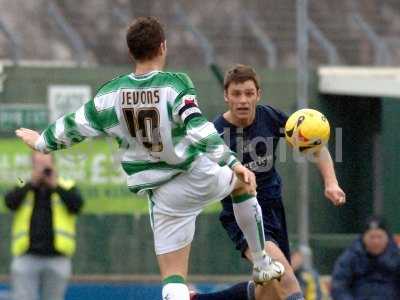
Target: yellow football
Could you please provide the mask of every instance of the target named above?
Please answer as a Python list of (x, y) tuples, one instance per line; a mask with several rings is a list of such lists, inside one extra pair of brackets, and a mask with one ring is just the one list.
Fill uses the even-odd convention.
[(327, 144), (330, 134), (330, 126), (326, 117), (320, 112), (316, 110), (307, 108), (299, 110), (293, 113), (288, 119), (285, 126), (285, 136), (288, 143), (296, 149), (297, 149), (302, 153), (311, 153), (317, 151)]

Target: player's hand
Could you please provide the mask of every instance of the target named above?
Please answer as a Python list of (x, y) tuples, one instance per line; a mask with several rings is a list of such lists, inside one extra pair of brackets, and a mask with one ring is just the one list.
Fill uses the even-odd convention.
[(329, 199), (335, 206), (341, 206), (345, 204), (346, 202), (346, 196), (344, 192), (339, 186), (337, 183), (333, 183), (325, 186), (325, 197)]
[(33, 130), (25, 128), (20, 128), (15, 131), (16, 135), (23, 140), (24, 143), (34, 150), (36, 150), (35, 147), (35, 145), (38, 140), (40, 136), (39, 133)]
[(253, 190), (255, 191), (257, 186), (255, 174), (241, 164), (239, 163), (233, 167), (233, 170), (236, 176), (243, 182), (250, 185)]

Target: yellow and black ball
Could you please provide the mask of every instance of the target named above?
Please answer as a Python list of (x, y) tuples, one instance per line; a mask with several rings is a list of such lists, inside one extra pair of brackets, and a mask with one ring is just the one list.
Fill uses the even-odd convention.
[(288, 143), (293, 147), (303, 153), (311, 153), (319, 150), (328, 142), (330, 134), (330, 127), (329, 122), (325, 116), (320, 112), (316, 110), (307, 108), (299, 110), (293, 113), (288, 119), (285, 126), (285, 136)]

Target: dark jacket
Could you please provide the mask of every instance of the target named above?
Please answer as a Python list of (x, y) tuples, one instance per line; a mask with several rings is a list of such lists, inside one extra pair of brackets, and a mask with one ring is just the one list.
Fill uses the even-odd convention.
[(400, 300), (400, 251), (392, 238), (390, 238), (388, 246), (384, 253), (378, 256), (372, 256), (367, 253), (360, 237), (342, 254), (336, 262), (332, 276), (332, 296), (334, 300)]
[(58, 193), (61, 199), (71, 213), (78, 214), (83, 205), (83, 200), (78, 190), (74, 187), (68, 191), (59, 186), (57, 186), (55, 190), (43, 186), (39, 187), (34, 187), (29, 183), (28, 183), (22, 187), (17, 187), (10, 191), (5, 196), (5, 203), (8, 208), (13, 211), (17, 210), (21, 205), (26, 196), (29, 191), (34, 191), (34, 201), (35, 199), (30, 226), (30, 244), (28, 253), (39, 255), (51, 256), (60, 254), (54, 248), (54, 234), (52, 221), (51, 198), (51, 193), (53, 192)]

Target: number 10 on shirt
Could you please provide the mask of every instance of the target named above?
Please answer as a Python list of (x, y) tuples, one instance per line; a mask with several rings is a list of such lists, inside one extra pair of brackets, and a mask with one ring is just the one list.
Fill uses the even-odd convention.
[(157, 108), (153, 107), (149, 107), (145, 108), (123, 108), (123, 112), (126, 123), (127, 123), (130, 134), (132, 137), (137, 138), (142, 141), (143, 146), (150, 150), (152, 152), (161, 152), (163, 149), (163, 145), (161, 141), (160, 126), (160, 114)]

